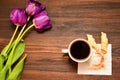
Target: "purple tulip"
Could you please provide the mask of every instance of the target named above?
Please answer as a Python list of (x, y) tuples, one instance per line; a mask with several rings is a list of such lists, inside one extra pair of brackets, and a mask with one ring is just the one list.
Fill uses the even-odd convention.
[(42, 4), (37, 1), (33, 0), (28, 0), (27, 4), (26, 5), (26, 12), (28, 15), (29, 16), (34, 16), (38, 14), (40, 12), (44, 10), (45, 10), (45, 6), (41, 5)]
[(35, 29), (39, 32), (42, 32), (48, 29), (52, 28), (52, 25), (49, 17), (48, 16), (46, 11), (42, 11), (42, 12), (36, 15), (33, 20), (33, 24), (35, 25)]
[(11, 20), (13, 24), (17, 25), (22, 26), (27, 23), (27, 17), (24, 10), (17, 8), (16, 8), (12, 10), (10, 14), (10, 20)]

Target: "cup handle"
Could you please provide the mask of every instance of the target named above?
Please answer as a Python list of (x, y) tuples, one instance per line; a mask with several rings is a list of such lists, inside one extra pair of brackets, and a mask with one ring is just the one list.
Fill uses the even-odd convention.
[(62, 53), (68, 53), (70, 51), (67, 49), (62, 49)]

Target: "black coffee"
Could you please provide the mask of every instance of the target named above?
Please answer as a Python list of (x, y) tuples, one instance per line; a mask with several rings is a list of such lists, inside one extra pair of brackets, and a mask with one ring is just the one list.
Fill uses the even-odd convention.
[(90, 55), (90, 50), (89, 46), (86, 42), (82, 41), (76, 41), (76, 42), (72, 44), (70, 51), (72, 56), (77, 59), (86, 59), (84, 58), (88, 57), (89, 53)]

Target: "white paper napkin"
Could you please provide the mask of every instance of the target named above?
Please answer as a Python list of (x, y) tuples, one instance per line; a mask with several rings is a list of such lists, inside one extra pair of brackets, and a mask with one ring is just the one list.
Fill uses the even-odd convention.
[[(90, 60), (86, 62), (82, 63), (78, 63), (78, 68), (77, 73), (81, 75), (112, 75), (112, 46), (110, 43), (108, 46), (108, 52), (104, 55), (105, 59), (105, 63), (104, 68), (103, 68), (96, 70), (90, 68), (90, 63), (89, 65), (90, 61)], [(90, 57), (92, 58), (96, 57), (94, 56)], [(97, 45), (100, 47), (100, 44)]]

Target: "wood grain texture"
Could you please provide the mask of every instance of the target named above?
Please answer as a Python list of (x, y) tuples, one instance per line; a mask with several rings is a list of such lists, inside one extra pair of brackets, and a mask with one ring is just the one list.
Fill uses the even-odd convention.
[[(25, 37), (26, 47), (25, 53), (28, 54), (27, 60), (26, 60), (23, 73), (21, 77), (21, 80), (119, 80), (120, 78), (120, 0), (63, 0), (65, 1), (59, 0), (37, 0), (46, 6), (47, 8), (48, 14), (50, 17), (52, 21), (53, 27), (52, 29), (46, 32), (42, 33), (37, 33), (34, 29), (29, 32)], [(109, 41), (112, 45), (112, 70), (112, 75), (110, 76), (99, 76), (81, 75), (77, 75), (77, 63), (74, 62), (70, 60), (68, 56), (64, 55), (61, 53), (61, 49), (66, 48), (67, 48), (67, 46), (70, 42), (71, 41), (76, 38), (85, 38), (86, 40), (86, 34), (90, 34), (94, 35), (94, 36), (97, 41), (97, 43), (100, 43), (100, 33), (101, 31), (106, 32), (108, 35)], [(8, 43), (11, 37), (14, 30), (13, 26), (10, 21), (9, 19), (9, 15), (10, 11), (14, 8), (20, 8), (24, 9), (25, 5), (25, 4), (27, 0), (11, 0), (5, 1), (7, 0), (1, 0), (0, 3), (0, 51), (2, 50), (4, 46)]]

